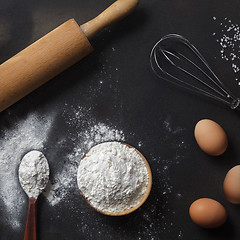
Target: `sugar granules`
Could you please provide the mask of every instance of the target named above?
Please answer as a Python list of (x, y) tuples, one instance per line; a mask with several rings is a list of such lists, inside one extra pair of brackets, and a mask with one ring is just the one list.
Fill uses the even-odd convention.
[[(222, 20), (219, 20), (215, 17), (212, 19), (218, 23), (219, 23), (220, 29), (220, 33), (218, 34), (217, 35), (215, 31), (212, 35), (217, 38), (216, 39), (220, 47), (220, 54), (221, 58), (231, 64), (231, 68), (236, 75), (240, 70), (240, 28), (238, 24), (232, 22), (232, 20), (228, 18), (227, 17)], [(235, 79), (234, 80), (239, 81), (237, 75)], [(238, 82), (238, 85), (240, 85), (240, 82)]]
[(21, 227), (20, 220), (24, 202), (25, 204), (26, 197), (23, 192), (18, 181), (18, 175), (17, 173), (20, 161), (24, 154), (30, 150), (34, 149), (43, 150), (44, 146), (44, 142), (46, 141), (49, 130), (52, 124), (53, 118), (49, 116), (44, 116), (40, 117), (34, 113), (30, 113), (25, 120), (16, 121), (16, 124), (10, 128), (2, 129), (0, 141), (0, 200), (4, 203), (5, 207), (3, 211), (8, 223), (15, 229)]

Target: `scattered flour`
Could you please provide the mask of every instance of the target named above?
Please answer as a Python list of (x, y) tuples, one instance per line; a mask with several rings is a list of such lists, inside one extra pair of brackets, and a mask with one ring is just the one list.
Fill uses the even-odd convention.
[(19, 169), (19, 177), (20, 183), (24, 191), (25, 191), (29, 198), (35, 198), (37, 199), (39, 195), (45, 188), (48, 182), (49, 178), (49, 166), (46, 158), (43, 154), (43, 153), (39, 151), (34, 150), (29, 152), (23, 157), (23, 158), (20, 164)]
[(118, 141), (124, 141), (125, 139), (124, 134), (123, 136), (123, 131), (110, 128), (110, 127), (102, 123), (99, 123), (90, 128), (90, 131), (85, 131), (84, 134), (84, 143), (87, 147), (87, 149), (89, 149), (94, 145), (98, 143), (109, 141), (117, 140)]
[(77, 180), (79, 189), (92, 206), (97, 209), (106, 212), (120, 212), (129, 209), (138, 205), (146, 192), (148, 183), (148, 172), (142, 157), (132, 148), (118, 142), (106, 142), (97, 145), (92, 148), (81, 161), (78, 169)]
[[(154, 199), (149, 198), (148, 205), (148, 211), (144, 211), (142, 217), (140, 224), (140, 229), (138, 233), (139, 239), (159, 239), (160, 234), (162, 239), (170, 239), (184, 239), (184, 232), (176, 219), (179, 214), (181, 214), (173, 202), (186, 202), (184, 194), (180, 192), (180, 189), (176, 187), (171, 175), (178, 168), (181, 163), (189, 161), (189, 148), (188, 139), (186, 136), (187, 129), (178, 126), (171, 116), (165, 116), (158, 121), (158, 126), (161, 127), (161, 137), (159, 137), (157, 146), (158, 148), (158, 153), (156, 156), (154, 153), (156, 146), (149, 146), (148, 149), (149, 156), (148, 158), (152, 168), (153, 176), (155, 176), (151, 196), (155, 195)], [(166, 155), (164, 153), (167, 149), (168, 151)], [(144, 140), (144, 145), (147, 144)]]
[(53, 121), (53, 117), (41, 117), (33, 113), (24, 120), (20, 120), (17, 124), (10, 128), (3, 129), (1, 130), (0, 147), (0, 201), (2, 201), (5, 206), (5, 209), (3, 209), (4, 215), (8, 219), (2, 218), (4, 222), (8, 222), (13, 228), (20, 228), (21, 226), (20, 222), (23, 205), (26, 199), (26, 197), (23, 191), (20, 186), (18, 179), (18, 174), (17, 174), (20, 162), (23, 155), (30, 150), (35, 149), (42, 150), (44, 147), (44, 143), (47, 139), (48, 133)]

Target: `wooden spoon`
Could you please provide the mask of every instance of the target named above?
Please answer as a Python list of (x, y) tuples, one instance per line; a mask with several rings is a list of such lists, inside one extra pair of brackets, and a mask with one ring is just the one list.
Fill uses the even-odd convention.
[[(137, 149), (130, 145), (125, 143), (120, 143), (134, 149), (140, 156), (144, 162), (145, 165), (148, 173), (148, 183), (147, 188), (145, 194), (140, 201), (139, 204), (134, 207), (132, 207), (129, 209), (124, 210), (119, 212), (112, 212), (102, 211), (92, 206), (90, 202), (86, 199), (84, 195), (79, 188), (80, 193), (89, 206), (98, 212), (109, 216), (121, 216), (129, 214), (140, 208), (147, 199), (150, 193), (152, 185), (152, 175), (150, 166), (146, 159), (142, 154), (142, 153), (137, 150)], [(83, 155), (82, 159), (85, 157), (88, 152), (87, 152)]]
[[(37, 240), (36, 231), (36, 212), (37, 198), (45, 188), (49, 180), (49, 166), (47, 160), (41, 152), (33, 150), (35, 151), (31, 151), (24, 156), (19, 167), (19, 180), (21, 185), (23, 189), (29, 197), (29, 201), (28, 212), (25, 230), (24, 240)], [(41, 172), (38, 170), (41, 169)]]

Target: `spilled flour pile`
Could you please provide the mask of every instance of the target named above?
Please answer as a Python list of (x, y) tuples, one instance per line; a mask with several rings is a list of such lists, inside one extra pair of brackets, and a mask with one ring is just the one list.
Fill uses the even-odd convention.
[(30, 114), (24, 121), (20, 121), (14, 126), (3, 131), (1, 135), (0, 142), (0, 200), (4, 203), (5, 207), (3, 211), (5, 216), (9, 218), (7, 222), (14, 228), (20, 227), (20, 220), (22, 212), (23, 205), (26, 198), (25, 194), (21, 188), (18, 179), (18, 169), (21, 159), (25, 153), (29, 151), (34, 149), (43, 150), (44, 146), (44, 142), (46, 141), (48, 133), (53, 121), (52, 117), (43, 118), (45, 117), (40, 117), (34, 114)]

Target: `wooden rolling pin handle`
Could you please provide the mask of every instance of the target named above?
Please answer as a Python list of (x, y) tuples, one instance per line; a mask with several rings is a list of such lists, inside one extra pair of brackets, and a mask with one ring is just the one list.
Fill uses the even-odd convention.
[(137, 0), (119, 0), (115, 2), (99, 15), (95, 18), (88, 22), (82, 25), (81, 26), (82, 31), (84, 32), (86, 36), (90, 39), (93, 37), (100, 31), (106, 27), (122, 19), (131, 13), (137, 6), (139, 1)]
[(36, 209), (37, 199), (33, 198), (29, 198), (29, 202), (28, 213), (26, 225), (25, 230), (24, 240), (35, 240), (37, 239), (36, 234)]

